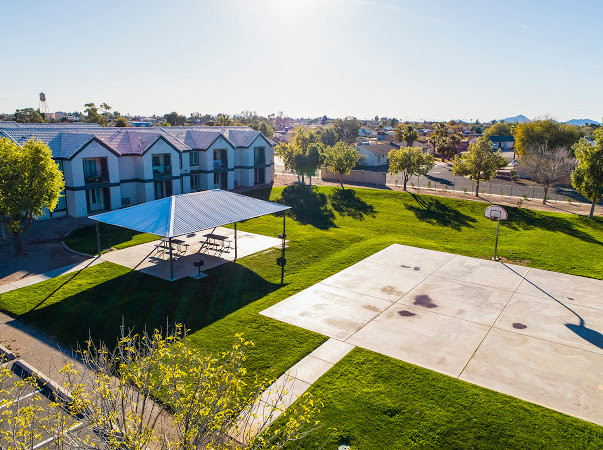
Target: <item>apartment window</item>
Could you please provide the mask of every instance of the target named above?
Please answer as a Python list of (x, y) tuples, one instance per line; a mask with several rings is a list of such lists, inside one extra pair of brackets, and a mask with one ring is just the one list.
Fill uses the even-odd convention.
[(214, 150), (214, 167), (227, 167), (227, 150), (223, 149), (218, 149), (220, 150)]
[(199, 174), (192, 174), (191, 177), (191, 189), (198, 189), (199, 187)]
[(65, 190), (61, 191), (57, 205), (55, 209), (55, 211), (58, 210), (64, 210), (66, 209)]
[(199, 165), (199, 152), (197, 151), (192, 151), (189, 153), (189, 157), (190, 165)]
[(83, 160), (83, 164), (84, 178), (87, 179), (91, 178), (96, 176), (96, 161), (94, 160)]
[(254, 150), (254, 164), (265, 164), (266, 160), (265, 159), (265, 148), (263, 147), (255, 147)]
[(168, 175), (172, 175), (171, 158), (169, 154), (161, 154), (157, 155), (153, 155), (152, 160), (152, 165), (153, 175), (155, 176)]

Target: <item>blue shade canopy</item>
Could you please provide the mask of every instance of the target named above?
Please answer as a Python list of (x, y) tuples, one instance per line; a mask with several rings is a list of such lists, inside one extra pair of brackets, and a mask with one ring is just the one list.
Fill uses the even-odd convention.
[(216, 189), (193, 193), (177, 195), (129, 207), (92, 216), (90, 218), (97, 221), (164, 237), (174, 237), (275, 213), (290, 209), (290, 207), (222, 190)]

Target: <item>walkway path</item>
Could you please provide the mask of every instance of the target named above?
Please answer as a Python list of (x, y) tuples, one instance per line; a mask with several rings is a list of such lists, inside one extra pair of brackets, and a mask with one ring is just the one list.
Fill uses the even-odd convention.
[(0, 285), (0, 294), (4, 293), (23, 287), (32, 285), (68, 273), (76, 272), (85, 268), (102, 262), (102, 259), (96, 258), (89, 258), (79, 263), (71, 264), (67, 266), (52, 270), (41, 274), (28, 276), (15, 281)]

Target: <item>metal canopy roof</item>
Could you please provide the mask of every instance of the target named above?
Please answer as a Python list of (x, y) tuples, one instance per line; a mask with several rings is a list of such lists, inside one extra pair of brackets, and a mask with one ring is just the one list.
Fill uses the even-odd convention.
[(218, 189), (177, 195), (129, 207), (92, 216), (90, 218), (96, 221), (166, 237), (175, 237), (266, 215), (284, 211), (290, 207)]

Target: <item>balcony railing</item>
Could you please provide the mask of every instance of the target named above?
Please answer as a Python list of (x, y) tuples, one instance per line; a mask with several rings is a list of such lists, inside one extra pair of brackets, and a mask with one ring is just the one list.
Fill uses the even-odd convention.
[(227, 167), (228, 163), (228, 161), (224, 159), (215, 159), (214, 162), (214, 168), (223, 168)]
[(172, 174), (172, 166), (170, 165), (163, 165), (159, 166), (154, 166), (152, 167), (153, 171), (153, 176), (157, 176), (170, 175)]
[(98, 171), (96, 172), (88, 173), (84, 173), (84, 179), (85, 183), (94, 183), (109, 182), (110, 178), (109, 177), (109, 173), (106, 171)]

